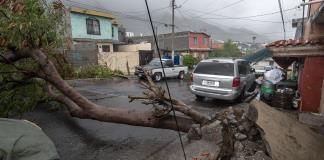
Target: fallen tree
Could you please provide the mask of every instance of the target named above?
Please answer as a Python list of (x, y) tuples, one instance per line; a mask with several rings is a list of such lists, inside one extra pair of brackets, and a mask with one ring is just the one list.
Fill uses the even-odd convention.
[[(237, 130), (239, 116), (234, 120), (232, 111), (228, 117), (226, 114), (215, 116), (219, 118), (212, 120), (207, 116), (193, 109), (184, 103), (168, 96), (163, 88), (155, 85), (150, 76), (147, 76), (147, 81), (142, 81), (141, 84), (146, 90), (143, 96), (129, 96), (130, 102), (137, 100), (141, 100), (146, 105), (152, 105), (153, 107), (146, 110), (124, 109), (120, 106), (102, 106), (96, 104), (85, 97), (67, 83), (60, 75), (54, 62), (57, 52), (57, 48), (65, 48), (64, 44), (70, 44), (69, 42), (65, 43), (64, 38), (64, 24), (62, 20), (64, 6), (59, 0), (49, 4), (42, 0), (27, 0), (23, 1), (15, 0), (0, 0), (0, 43), (0, 116), (7, 116), (12, 114), (31, 110), (40, 101), (54, 100), (63, 104), (70, 115), (77, 118), (84, 119), (91, 119), (99, 121), (138, 126), (176, 130), (189, 133), (187, 136), (189, 140), (203, 139), (199, 143), (201, 147), (197, 148), (194, 143), (190, 143), (192, 148), (198, 152), (203, 149), (205, 150), (209, 145), (209, 152), (213, 152), (213, 159), (230, 159), (235, 151), (233, 147), (235, 140), (234, 134)], [(172, 110), (182, 114), (171, 115)], [(165, 159), (167, 154), (163, 154), (161, 158)], [(194, 156), (195, 152), (186, 151)], [(224, 123), (229, 120), (231, 124)], [(172, 152), (179, 153), (174, 150)]]
[[(101, 106), (94, 103), (83, 96), (62, 79), (51, 59), (52, 55), (55, 54), (55, 48), (61, 47), (61, 37), (64, 31), (58, 31), (58, 28), (62, 28), (63, 23), (61, 22), (64, 7), (60, 1), (55, 1), (51, 4), (47, 4), (45, 1), (33, 0), (20, 1), (10, 0), (11, 1), (0, 0), (0, 13), (3, 15), (0, 19), (0, 45), (1, 49), (0, 58), (0, 63), (3, 67), (1, 70), (3, 86), (14, 81), (14, 88), (18, 84), (22, 85), (29, 80), (34, 80), (31, 82), (44, 89), (42, 90), (46, 93), (46, 97), (64, 104), (71, 116), (84, 119), (92, 119), (100, 121), (148, 127), (169, 129), (187, 132), (193, 123), (204, 124), (210, 119), (186, 105), (182, 102), (165, 96), (165, 92), (162, 88), (155, 86), (153, 82), (149, 79), (148, 83), (141, 83), (150, 91), (145, 93), (146, 97), (130, 97), (131, 101), (138, 99), (144, 99), (146, 104), (151, 104), (155, 107), (146, 111), (142, 111), (131, 109), (121, 109), (116, 106)], [(169, 114), (172, 107), (171, 102), (175, 110), (180, 112), (188, 117), (181, 116), (174, 117)], [(174, 118), (178, 119), (178, 127), (176, 124)], [(14, 94), (11, 96), (11, 100), (16, 98)]]

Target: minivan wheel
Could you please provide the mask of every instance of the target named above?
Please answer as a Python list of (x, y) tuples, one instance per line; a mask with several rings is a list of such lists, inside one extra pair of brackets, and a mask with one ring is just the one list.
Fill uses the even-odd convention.
[(162, 77), (162, 74), (160, 73), (155, 73), (154, 76), (154, 80), (158, 82), (161, 81)]
[(196, 96), (196, 100), (199, 101), (203, 101), (205, 97), (197, 95)]
[(246, 97), (245, 92), (245, 88), (243, 88), (243, 89), (239, 96), (236, 100), (236, 102), (240, 102), (239, 103), (244, 101)]
[(180, 72), (179, 73), (178, 78), (182, 80), (184, 79), (184, 72), (182, 71)]

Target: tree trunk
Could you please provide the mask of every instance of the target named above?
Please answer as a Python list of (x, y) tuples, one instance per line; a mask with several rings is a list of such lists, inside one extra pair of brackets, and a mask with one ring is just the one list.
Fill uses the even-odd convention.
[(66, 106), (71, 115), (71, 116), (84, 119), (92, 119), (100, 121), (132, 125), (137, 126), (178, 130), (185, 132), (189, 131), (193, 123), (198, 123), (203, 124), (207, 122), (208, 118), (205, 116), (187, 106), (183, 103), (179, 101), (173, 100), (175, 103), (174, 109), (190, 117), (191, 118), (181, 117), (177, 116), (178, 127), (175, 122), (175, 117), (167, 114), (160, 117), (156, 116), (153, 109), (149, 109), (145, 111), (141, 111), (132, 109), (124, 109), (100, 106), (92, 102), (83, 96), (61, 78), (54, 65), (42, 51), (37, 49), (24, 50), (16, 53), (20, 54), (9, 53), (8, 55), (3, 56), (3, 59), (0, 59), (0, 62), (10, 64), (23, 58), (31, 57), (39, 63), (40, 67), (40, 71), (32, 73), (36, 76), (43, 79), (54, 87), (64, 95), (56, 96), (50, 88), (46, 89), (52, 97)]
[[(50, 83), (66, 97), (60, 97), (59, 101), (67, 105), (71, 109), (73, 105), (74, 111), (79, 110), (76, 112), (71, 112), (73, 117), (92, 119), (100, 121), (125, 124), (136, 126), (140, 126), (167, 129), (178, 130), (173, 117), (169, 116), (162, 118), (158, 118), (154, 116), (152, 110), (142, 111), (131, 109), (110, 108), (106, 107), (100, 106), (92, 102), (83, 96), (73, 88), (65, 81), (61, 78), (55, 67), (52, 62), (48, 60), (45, 54), (38, 50), (34, 50), (31, 54), (32, 57), (38, 61), (42, 69), (43, 73), (36, 73), (39, 77)], [(181, 117), (177, 117), (178, 122), (180, 131), (186, 132), (190, 129), (193, 122), (191, 119)], [(75, 108), (80, 107), (80, 110)]]

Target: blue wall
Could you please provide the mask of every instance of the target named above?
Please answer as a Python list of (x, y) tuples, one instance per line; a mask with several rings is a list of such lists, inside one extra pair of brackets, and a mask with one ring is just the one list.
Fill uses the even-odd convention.
[[(115, 33), (113, 38), (112, 36), (112, 23), (110, 19), (103, 17), (89, 15), (71, 12), (70, 16), (71, 20), (71, 26), (72, 34), (72, 38), (77, 38), (96, 39), (101, 39), (108, 40), (106, 39), (114, 40), (118, 40), (118, 28), (117, 26), (113, 26), (114, 27), (114, 31)], [(89, 18), (91, 18), (89, 17), (98, 19), (100, 23), (100, 31), (101, 35), (93, 35), (87, 34), (86, 23), (86, 19)]]
[(118, 41), (118, 28), (115, 24), (113, 27), (114, 29), (114, 35), (113, 40)]

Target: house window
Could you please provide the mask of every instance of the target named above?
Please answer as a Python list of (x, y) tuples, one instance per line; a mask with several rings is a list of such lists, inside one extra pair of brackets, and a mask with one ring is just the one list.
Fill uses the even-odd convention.
[(198, 45), (198, 38), (196, 37), (194, 37), (194, 45)]
[(102, 52), (110, 52), (110, 45), (102, 45)]
[(207, 38), (203, 38), (203, 44), (207, 44)]
[(112, 27), (112, 37), (114, 37), (114, 27)]
[(100, 24), (99, 20), (98, 20), (94, 18), (87, 18), (86, 21), (87, 30), (87, 34), (96, 35), (100, 35)]

